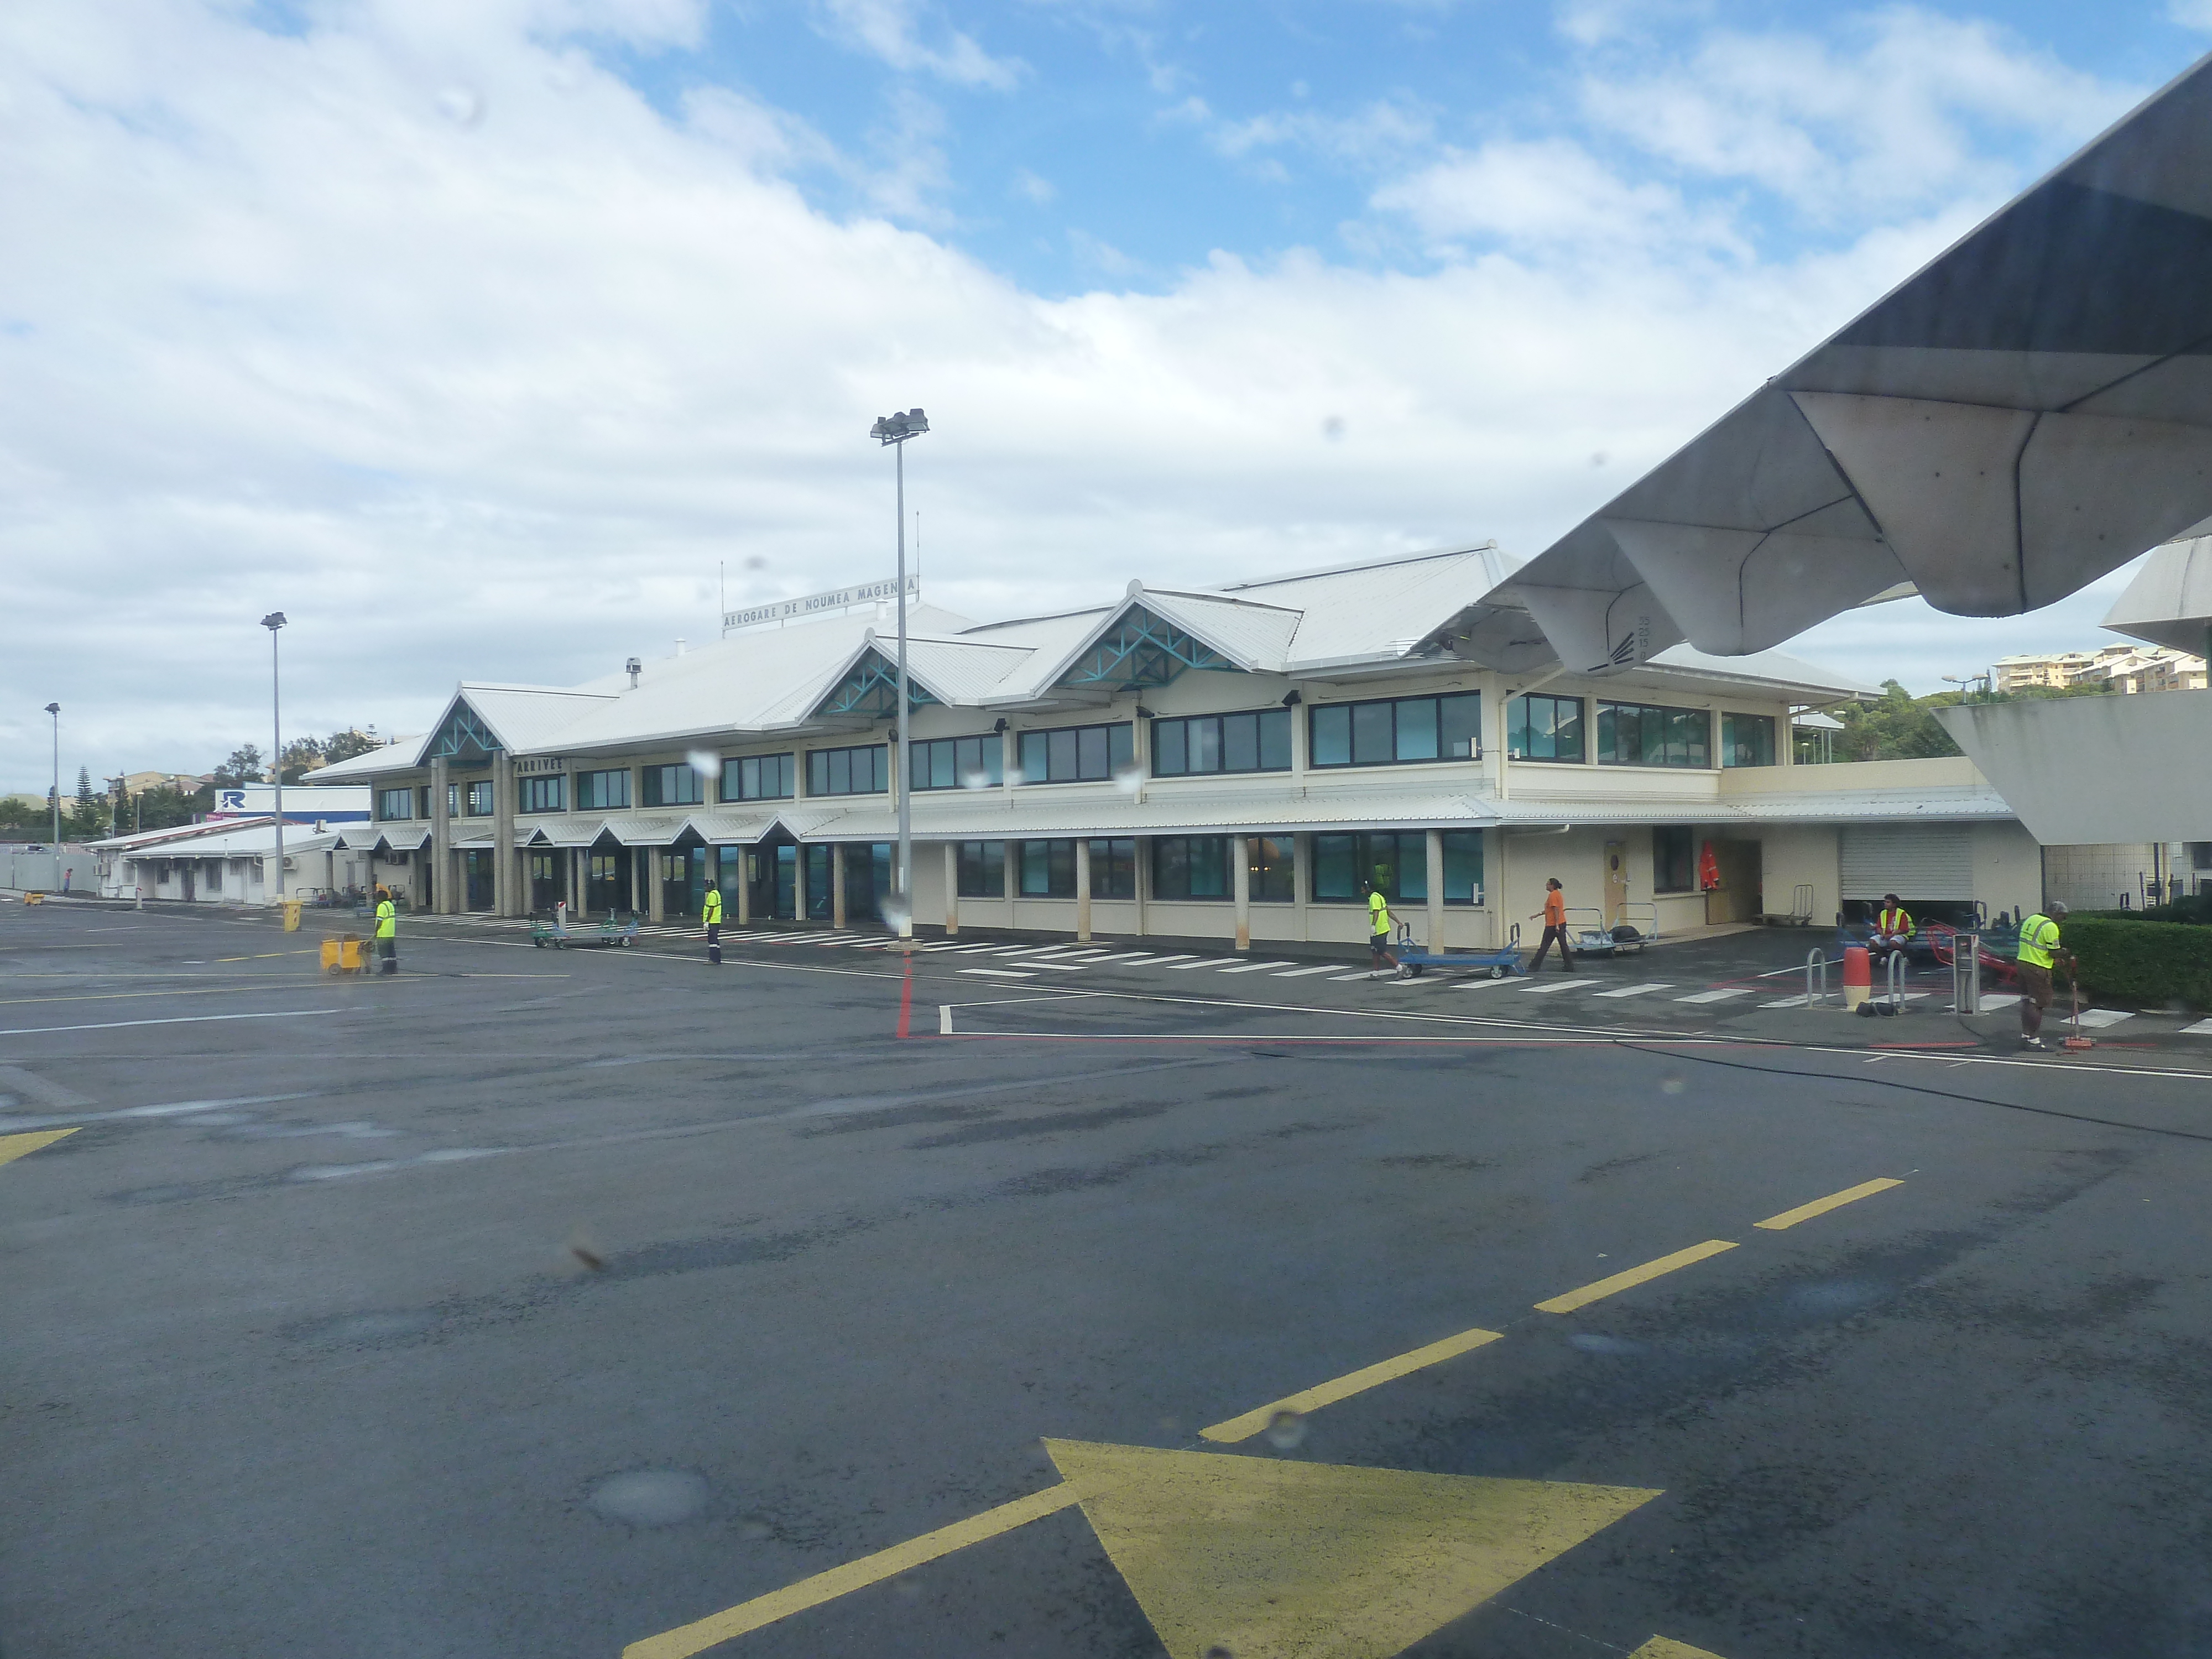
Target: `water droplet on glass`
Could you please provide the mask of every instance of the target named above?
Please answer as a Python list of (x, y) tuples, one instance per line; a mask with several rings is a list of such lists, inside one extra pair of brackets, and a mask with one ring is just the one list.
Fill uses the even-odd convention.
[(610, 1476), (599, 1482), (589, 1497), (590, 1506), (605, 1518), (637, 1527), (664, 1527), (693, 1519), (705, 1507), (709, 1490), (705, 1478), (690, 1471), (663, 1469), (637, 1469)]
[(1346, 424), (1341, 416), (1332, 415), (1324, 419), (1322, 428), (1324, 437), (1331, 441), (1339, 441), (1344, 437)]
[(763, 570), (769, 568), (769, 561), (763, 556), (756, 555), (749, 557), (744, 561), (744, 568), (756, 571)]
[(768, 1522), (758, 1516), (747, 1516), (740, 1521), (738, 1528), (740, 1537), (751, 1541), (758, 1541), (769, 1539), (773, 1535), (772, 1528)]
[(1670, 1096), (1681, 1094), (1686, 1090), (1686, 1082), (1680, 1075), (1670, 1073), (1663, 1076), (1660, 1085), (1661, 1092)]
[(1133, 765), (1124, 768), (1115, 775), (1115, 782), (1122, 792), (1133, 796), (1147, 780), (1147, 773), (1142, 766)]
[(1605, 451), (1594, 452), (1590, 458), (1590, 465), (1595, 468), (1601, 468), (1607, 464), (1609, 457)]
[(440, 113), (454, 125), (466, 128), (473, 128), (482, 121), (484, 112), (484, 103), (481, 95), (473, 89), (464, 86), (455, 85), (442, 89), (436, 96), (436, 106)]
[(1266, 1437), (1272, 1445), (1281, 1450), (1293, 1450), (1304, 1441), (1308, 1430), (1306, 1420), (1300, 1413), (1280, 1409), (1272, 1415), (1265, 1431)]
[(721, 774), (723, 763), (720, 757), (713, 751), (703, 750), (694, 750), (687, 752), (686, 760), (693, 769), (702, 776), (709, 780), (718, 779)]
[(1231, 1650), (1224, 1645), (1214, 1644), (1206, 1650), (1205, 1659), (1235, 1659)]
[(878, 913), (884, 925), (895, 932), (901, 930), (910, 915), (909, 907), (902, 898), (894, 896), (883, 899), (878, 907)]

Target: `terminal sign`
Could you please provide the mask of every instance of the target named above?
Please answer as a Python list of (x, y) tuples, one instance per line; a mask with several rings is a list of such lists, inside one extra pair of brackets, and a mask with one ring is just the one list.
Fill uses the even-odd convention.
[[(898, 597), (899, 583), (894, 579), (858, 585), (769, 605), (726, 611), (722, 623), (725, 629), (828, 613)], [(919, 595), (919, 574), (909, 574), (904, 586), (908, 598)]]

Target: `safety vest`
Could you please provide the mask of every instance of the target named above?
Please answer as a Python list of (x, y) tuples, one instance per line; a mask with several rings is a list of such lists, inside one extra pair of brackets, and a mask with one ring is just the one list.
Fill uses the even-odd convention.
[(1893, 910), (1886, 908), (1879, 913), (1876, 924), (1877, 932), (1886, 935), (1902, 935), (1908, 938), (1915, 932), (1913, 918), (1900, 907)]
[(1391, 927), (1391, 920), (1386, 898), (1378, 891), (1370, 891), (1367, 900), (1370, 920), (1370, 932), (1375, 934), (1388, 934)]
[(2017, 960), (2048, 969), (2054, 965), (2052, 954), (2060, 945), (2060, 928), (2054, 920), (2036, 912), (2024, 921), (2021, 928)]
[(1701, 890), (1709, 891), (1719, 889), (1722, 884), (1721, 875), (1716, 854), (1711, 842), (1706, 842), (1702, 846), (1699, 860), (1699, 882)]
[(396, 908), (392, 901), (388, 898), (379, 902), (376, 908), (376, 923), (375, 936), (379, 939), (396, 939)]
[(723, 921), (723, 901), (719, 890), (710, 887), (706, 891), (702, 903), (702, 921), (707, 925), (719, 925)]

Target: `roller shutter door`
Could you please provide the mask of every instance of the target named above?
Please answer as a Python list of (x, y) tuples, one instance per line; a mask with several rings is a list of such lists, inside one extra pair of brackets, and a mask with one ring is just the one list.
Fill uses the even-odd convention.
[(1839, 836), (1840, 890), (1843, 900), (1878, 900), (1893, 890), (1908, 901), (1968, 901), (1973, 898), (1972, 824), (1954, 823), (1843, 826)]

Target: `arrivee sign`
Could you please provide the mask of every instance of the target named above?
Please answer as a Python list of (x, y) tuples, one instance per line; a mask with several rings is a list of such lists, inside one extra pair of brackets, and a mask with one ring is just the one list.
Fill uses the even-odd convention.
[[(824, 614), (898, 597), (898, 582), (892, 579), (842, 588), (770, 605), (726, 611), (722, 623), (725, 629)], [(909, 574), (905, 587), (908, 598), (919, 597), (919, 574)]]

